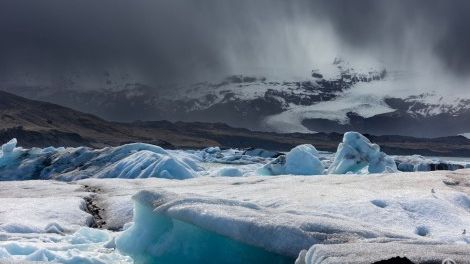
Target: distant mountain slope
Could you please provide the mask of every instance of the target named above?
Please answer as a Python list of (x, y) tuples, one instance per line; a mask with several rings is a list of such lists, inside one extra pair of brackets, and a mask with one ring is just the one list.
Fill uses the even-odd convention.
[[(0, 130), (1, 128), (0, 138), (4, 141), (12, 137), (17, 137), (22, 146), (46, 146), (50, 145), (57, 146), (78, 146), (83, 145), (96, 147), (110, 145), (118, 145), (128, 142), (143, 141), (165, 146), (170, 146), (172, 145), (163, 139), (169, 139), (179, 142), (184, 142), (187, 140), (185, 136), (171, 134), (167, 131), (159, 131), (153, 136), (154, 131), (148, 131), (144, 129), (136, 130), (131, 126), (124, 124), (109, 122), (97, 117), (54, 104), (36, 101), (27, 99), (8, 93), (0, 91)], [(204, 144), (202, 145), (215, 144), (215, 142), (207, 142), (202, 138), (199, 143), (197, 139), (193, 137), (188, 140), (191, 145)]]
[[(373, 82), (383, 79), (387, 73), (383, 68), (373, 69), (356, 69), (339, 59), (326, 69), (312, 71), (309, 76), (303, 79), (268, 79), (264, 77), (245, 75), (233, 75), (220, 80), (213, 80), (191, 84), (169, 84), (159, 87), (151, 87), (141, 84), (129, 84), (123, 89), (97, 89), (93, 90), (71, 89), (64, 87), (48, 87), (4, 86), (0, 89), (31, 99), (57, 103), (77, 110), (95, 114), (109, 120), (122, 121), (128, 122), (138, 120), (167, 120), (176, 121), (221, 122), (237, 127), (244, 127), (253, 130), (278, 131), (286, 132), (281, 125), (266, 123), (266, 117), (280, 114), (296, 106), (303, 108), (319, 102), (325, 102), (332, 101), (355, 84)], [(308, 132), (307, 128), (297, 129), (291, 123), (289, 132)]]
[[(6, 92), (0, 92), (0, 143), (5, 142), (14, 137), (18, 139), (20, 145), (25, 147), (70, 146), (90, 146), (94, 147), (113, 146), (133, 142), (143, 142), (155, 144), (168, 148), (202, 148), (210, 146), (215, 146), (245, 148), (256, 147), (280, 151), (288, 150), (297, 145), (309, 143), (321, 150), (335, 151), (342, 137), (340, 133), (327, 133), (305, 134), (299, 133), (281, 134), (270, 132), (258, 132), (240, 128), (234, 128), (223, 123), (181, 122), (174, 123), (163, 121), (123, 123), (111, 122), (58, 105), (26, 99)], [(470, 156), (470, 140), (462, 136), (427, 139), (399, 136), (378, 136), (366, 135), (374, 142), (378, 143), (384, 151), (390, 154), (417, 154), (443, 156)]]
[[(0, 86), (4, 90), (27, 98), (60, 104), (80, 111), (94, 114), (106, 119), (122, 122), (162, 120), (192, 122), (225, 123), (235, 127), (243, 127), (248, 129), (284, 133), (336, 132), (340, 133), (351, 130), (378, 135), (398, 135), (420, 137), (439, 137), (470, 133), (470, 97), (459, 94), (443, 96), (433, 92), (425, 92), (416, 90), (409, 74), (396, 72), (387, 72), (381, 65), (374, 68), (357, 68), (337, 58), (334, 63), (318, 70), (314, 70), (305, 78), (278, 79), (247, 75), (234, 75), (222, 79), (190, 84), (180, 84), (176, 83), (153, 87), (136, 83), (129, 84), (120, 89), (101, 89), (87, 90), (57, 87)], [(395, 93), (396, 87), (400, 87), (402, 93)]]

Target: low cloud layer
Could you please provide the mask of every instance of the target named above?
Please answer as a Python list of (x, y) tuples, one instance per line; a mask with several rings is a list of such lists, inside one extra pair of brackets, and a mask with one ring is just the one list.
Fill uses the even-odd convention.
[(134, 81), (154, 83), (208, 79), (227, 74), (255, 72), (259, 73), (268, 72), (281, 75), (304, 75), (315, 66), (332, 60), (336, 56), (349, 57), (353, 60), (381, 61), (389, 68), (406, 71), (421, 71), (427, 74), (439, 71), (451, 78), (463, 79), (470, 76), (470, 16), (470, 2), (465, 0), (349, 0), (293, 1), (269, 0), (200, 0), (163, 0), (159, 1), (143, 0), (77, 0), (7, 0), (0, 3), (0, 81), (17, 81), (28, 80), (59, 84), (67, 80), (79, 81), (74, 86), (82, 89), (99, 87), (100, 79), (112, 76), (114, 83)]

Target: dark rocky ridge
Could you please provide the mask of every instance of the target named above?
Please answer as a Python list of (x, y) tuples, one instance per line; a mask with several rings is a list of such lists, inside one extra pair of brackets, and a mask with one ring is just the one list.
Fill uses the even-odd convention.
[[(119, 145), (131, 142), (144, 142), (159, 145), (166, 148), (203, 148), (209, 146), (231, 147), (244, 148), (255, 147), (273, 150), (288, 150), (297, 145), (309, 143), (321, 150), (335, 151), (342, 138), (342, 133), (332, 133), (303, 134), (299, 133), (283, 134), (253, 131), (241, 128), (234, 128), (223, 123), (181, 122), (158, 121), (148, 122), (120, 123), (107, 121), (89, 114), (85, 114), (62, 106), (27, 99), (4, 92), (0, 92), (0, 141), (5, 142), (14, 137), (18, 138), (20, 145), (26, 147), (67, 146), (87, 146), (98, 147)], [(444, 156), (470, 156), (470, 140), (462, 136), (445, 137), (429, 139), (400, 136), (375, 136), (366, 134), (372, 141), (380, 145), (387, 154), (414, 154)]]

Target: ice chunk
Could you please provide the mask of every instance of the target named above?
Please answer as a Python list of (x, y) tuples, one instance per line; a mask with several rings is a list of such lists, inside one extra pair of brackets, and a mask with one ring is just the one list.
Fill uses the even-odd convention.
[(46, 233), (50, 233), (63, 234), (65, 230), (64, 229), (60, 224), (56, 223), (50, 223), (45, 227), (45, 231)]
[[(70, 264), (78, 264), (87, 263), (92, 264), (115, 263), (134, 263), (131, 258), (121, 255), (112, 248), (104, 248), (109, 242), (102, 239), (114, 235), (109, 231), (87, 228), (83, 228), (75, 234), (56, 236), (51, 236), (47, 234), (43, 234), (40, 236), (23, 238), (28, 242), (18, 241), (20, 237), (16, 237), (11, 241), (0, 241), (0, 263), (11, 263), (48, 262)], [(77, 237), (81, 238), (79, 242), (74, 241)]]
[(275, 158), (282, 154), (281, 153), (274, 151), (267, 150), (258, 148), (252, 148), (245, 150), (244, 155), (252, 156), (256, 156), (266, 158)]
[(335, 158), (328, 170), (328, 173), (333, 174), (344, 174), (349, 172), (356, 173), (367, 167), (368, 173), (396, 172), (397, 168), (393, 158), (380, 151), (380, 147), (376, 144), (371, 143), (368, 139), (359, 133), (355, 132), (348, 132), (344, 134), (342, 143), (339, 144)]
[(69, 240), (71, 244), (80, 244), (97, 243), (108, 242), (111, 238), (109, 232), (102, 230), (92, 228), (84, 227), (82, 228), (81, 228), (71, 236), (70, 236)]
[(216, 146), (217, 147), (209, 147), (203, 150), (207, 153), (212, 154), (220, 153), (221, 151), (220, 147)]
[(32, 226), (19, 223), (8, 223), (4, 224), (0, 224), (0, 231), (11, 233), (37, 233), (41, 232), (41, 229), (37, 227)]
[(313, 146), (309, 144), (305, 144), (296, 147), (286, 154), (286, 174), (305, 175), (316, 175), (323, 174), (324, 168), (323, 163), (318, 159), (319, 154), (317, 150)]
[(2, 145), (2, 149), (3, 155), (13, 152), (13, 151), (16, 147), (17, 143), (17, 139), (15, 137), (8, 142)]
[(5, 248), (1, 247), (0, 248), (0, 259), (6, 259), (11, 258), (11, 255), (9, 253)]
[(243, 151), (236, 149), (230, 149), (222, 150), (218, 147), (210, 147), (196, 152), (196, 155), (200, 155), (201, 161), (206, 162), (216, 163), (231, 164), (238, 164), (236, 165), (245, 164), (252, 164), (259, 163), (265, 161), (265, 158), (258, 156), (254, 155), (250, 155), (250, 152)]
[(284, 156), (280, 156), (276, 159), (263, 167), (260, 171), (261, 174), (276, 175), (288, 174), (301, 175), (319, 175), (324, 173), (324, 166), (322, 162), (319, 158), (319, 154), (317, 150), (312, 145), (308, 144), (304, 144), (296, 147), (291, 150)]
[(178, 179), (186, 179), (195, 177), (194, 172), (189, 165), (169, 155), (164, 155), (146, 150), (143, 150), (132, 154), (120, 160), (114, 164), (108, 166), (95, 176), (99, 178), (137, 178), (158, 177)]
[(25, 257), (25, 260), (37, 262), (51, 262), (55, 260), (57, 260), (58, 256), (49, 250), (43, 249), (39, 249), (37, 250), (31, 254)]
[(457, 162), (445, 161), (438, 158), (430, 158), (424, 157), (420, 155), (413, 155), (411, 156), (395, 156), (394, 158), (398, 166), (398, 170), (407, 172), (420, 171), (450, 170), (452, 171), (465, 168), (464, 164), (460, 164)]
[(286, 157), (285, 155), (281, 155), (274, 160), (265, 165), (261, 168), (258, 171), (259, 174), (264, 175), (279, 175), (286, 174), (286, 169), (285, 171), (286, 163)]
[(154, 145), (139, 143), (128, 144), (123, 146), (98, 149), (93, 149), (85, 147), (73, 148), (47, 148), (43, 149), (35, 148), (29, 149), (15, 148), (16, 140), (12, 140), (1, 148), (3, 153), (0, 157), (0, 180), (56, 179), (69, 181), (92, 177), (101, 178), (138, 178), (157, 177), (177, 179), (184, 179), (196, 177), (198, 171), (203, 170), (197, 164), (197, 158), (186, 153), (176, 152), (172, 153)]
[(235, 177), (243, 176), (243, 172), (238, 169), (238, 168), (231, 167), (227, 167), (222, 169), (217, 173), (218, 176), (222, 176)]
[(399, 163), (397, 167), (398, 170), (404, 172), (413, 172), (415, 170), (415, 166), (413, 164), (407, 163)]

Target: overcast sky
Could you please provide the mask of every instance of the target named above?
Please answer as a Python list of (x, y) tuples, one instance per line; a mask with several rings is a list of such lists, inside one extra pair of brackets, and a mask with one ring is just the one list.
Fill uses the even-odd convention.
[(130, 79), (151, 83), (185, 80), (205, 79), (227, 74), (269, 71), (280, 74), (303, 75), (317, 65), (331, 61), (336, 56), (344, 56), (352, 60), (381, 61), (389, 68), (402, 70), (432, 72), (439, 71), (452, 78), (467, 78), (470, 74), (470, 1), (464, 0), (290, 0), (65, 0), (1, 0), (0, 8), (0, 81), (26, 75), (33, 79), (53, 82), (62, 78), (85, 73), (90, 78), (101, 78), (106, 71), (119, 73), (123, 81)]

